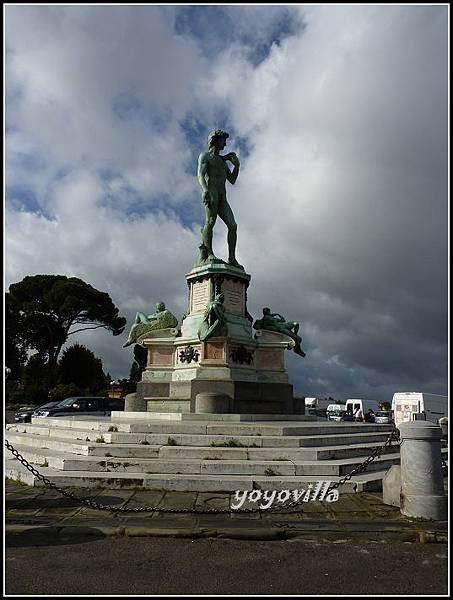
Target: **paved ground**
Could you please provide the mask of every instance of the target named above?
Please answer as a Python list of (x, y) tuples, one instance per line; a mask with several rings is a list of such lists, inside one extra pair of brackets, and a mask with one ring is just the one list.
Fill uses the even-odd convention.
[(360, 538), (382, 540), (419, 541), (421, 536), (439, 541), (446, 540), (447, 527), (445, 522), (420, 521), (403, 517), (397, 508), (384, 505), (379, 493), (341, 494), (336, 502), (306, 502), (292, 509), (283, 503), (278, 513), (270, 510), (256, 510), (256, 503), (247, 503), (242, 506), (254, 512), (240, 513), (230, 510), (232, 496), (226, 493), (170, 492), (147, 490), (99, 490), (85, 489), (71, 490), (79, 498), (93, 498), (99, 504), (122, 508), (152, 507), (156, 509), (144, 512), (127, 512), (99, 510), (85, 506), (51, 489), (39, 487), (35, 488), (6, 480), (6, 533), (17, 535), (40, 527), (67, 536), (79, 528), (104, 535), (136, 536), (221, 537), (259, 540), (274, 539), (290, 539), (298, 537), (322, 539)]
[(9, 537), (6, 552), (6, 593), (21, 595), (183, 595), (249, 595), (291, 594), (296, 595), (395, 595), (447, 595), (447, 544), (416, 544), (405, 542), (388, 543), (340, 540), (329, 542), (305, 542), (298, 539), (283, 541), (254, 541), (219, 539), (122, 538), (86, 538), (66, 540), (45, 534), (29, 538), (18, 536)]
[(7, 480), (5, 485), (6, 497), (6, 593), (31, 595), (92, 594), (240, 594), (336, 594), (447, 594), (447, 523), (404, 518), (396, 508), (381, 504), (381, 495), (376, 493), (341, 494), (336, 503), (309, 502), (277, 513), (264, 510), (241, 514), (229, 511), (217, 514), (205, 511), (212, 509), (228, 510), (231, 499), (230, 494), (139, 490), (71, 490), (79, 497), (94, 497), (97, 502), (118, 507), (155, 507), (148, 512), (101, 511), (87, 507), (48, 488), (34, 488)]

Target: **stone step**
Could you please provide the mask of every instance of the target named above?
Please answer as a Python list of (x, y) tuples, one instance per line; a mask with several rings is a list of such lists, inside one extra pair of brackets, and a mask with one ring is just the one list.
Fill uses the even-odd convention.
[(15, 447), (25, 445), (30, 448), (38, 448), (42, 450), (46, 449), (57, 450), (64, 450), (75, 454), (88, 455), (89, 445), (86, 443), (82, 443), (72, 442), (66, 439), (51, 438), (49, 437), (46, 438), (41, 435), (34, 435), (26, 433), (15, 433), (10, 430), (5, 433), (5, 439)]
[[(377, 443), (355, 444), (326, 447), (292, 448), (279, 447), (275, 448), (247, 448), (196, 446), (181, 446), (141, 444), (110, 444), (91, 442), (82, 442), (78, 443), (66, 438), (47, 437), (29, 433), (15, 433), (11, 429), (5, 433), (5, 438), (15, 447), (31, 448), (36, 449), (40, 448), (79, 455), (119, 458), (154, 458), (195, 459), (214, 458), (224, 460), (230, 459), (243, 460), (272, 460), (279, 457), (289, 460), (330, 460), (369, 456), (377, 444), (381, 446), (382, 440)], [(385, 447), (384, 453), (390, 453), (398, 451), (398, 445)]]
[[(101, 459), (118, 463), (120, 467), (122, 462), (134, 463), (142, 459), (179, 462), (195, 461), (220, 462), (246, 461), (266, 463), (267, 467), (275, 466), (275, 462), (292, 463), (303, 464), (304, 474), (307, 470), (311, 473), (315, 465), (320, 464), (319, 473), (324, 473), (324, 468), (328, 470), (331, 464), (339, 466), (339, 473), (347, 472), (351, 464), (355, 466), (367, 458), (376, 446), (372, 444), (364, 444), (350, 447), (297, 449), (263, 448), (226, 448), (140, 445), (136, 446), (128, 444), (124, 445), (96, 444), (76, 445), (64, 439), (48, 438), (45, 447), (40, 437), (29, 434), (8, 435), (8, 441), (26, 458), (31, 456), (34, 463), (41, 464), (47, 463), (56, 468), (72, 469), (69, 465), (71, 460), (85, 460), (86, 464), (79, 467), (91, 470), (101, 463)], [(382, 457), (395, 462), (390, 455), (398, 455), (399, 447), (395, 445), (384, 449)], [(343, 469), (340, 465), (346, 465)]]
[[(266, 414), (224, 413), (193, 413), (171, 412), (162, 413), (154, 412), (138, 412), (112, 411), (111, 416), (112, 420), (129, 420), (146, 421), (150, 420), (191, 421), (207, 421), (230, 422), (284, 421), (293, 421), (300, 422), (317, 421), (317, 417), (312, 415), (286, 414)], [(187, 401), (188, 399), (181, 399)]]
[(110, 429), (115, 429), (119, 433), (189, 434), (194, 435), (224, 435), (235, 436), (239, 435), (276, 436), (316, 436), (356, 434), (372, 434), (390, 432), (392, 427), (386, 425), (381, 425), (358, 423), (345, 423), (327, 422), (317, 423), (309, 422), (296, 425), (290, 422), (244, 423), (214, 422), (180, 422), (174, 421), (166, 422), (149, 420), (145, 421), (131, 420), (101, 421), (76, 418), (39, 418), (35, 417), (29, 427), (38, 426), (53, 429), (72, 429), (80, 431), (100, 431), (108, 433)]
[(111, 435), (104, 430), (80, 429), (61, 427), (57, 427), (41, 424), (19, 423), (15, 426), (17, 432), (40, 436), (43, 438), (48, 438), (69, 439), (75, 442), (86, 442), (95, 441), (102, 438), (105, 442), (107, 435)]
[(388, 431), (377, 431), (366, 433), (357, 433), (353, 435), (346, 433), (331, 435), (302, 436), (298, 435), (241, 435), (233, 436), (219, 433), (215, 434), (165, 433), (128, 433), (58, 427), (33, 424), (16, 424), (14, 429), (9, 429), (8, 433), (15, 431), (28, 434), (61, 439), (68, 438), (75, 442), (94, 442), (98, 440), (108, 444), (140, 444), (144, 442), (153, 445), (165, 445), (169, 443), (186, 446), (201, 446), (221, 444), (235, 444), (239, 447), (301, 447), (349, 445), (353, 443), (363, 443), (370, 442), (383, 443), (388, 435)]
[[(39, 467), (50, 467), (57, 470), (70, 471), (122, 472), (137, 473), (170, 474), (191, 474), (266, 475), (266, 470), (271, 475), (313, 475), (319, 476), (344, 475), (361, 464), (361, 459), (347, 459), (332, 461), (296, 461), (272, 459), (263, 461), (247, 460), (196, 459), (154, 458), (124, 459), (125, 458), (77, 456), (54, 450), (31, 450), (26, 447), (20, 446), (16, 448), (27, 461)], [(388, 468), (399, 461), (399, 454), (390, 454), (378, 458), (368, 466), (368, 471), (380, 470), (384, 468)]]
[[(54, 484), (61, 487), (69, 487), (115, 489), (134, 489), (144, 487), (148, 489), (165, 490), (224, 492), (242, 491), (255, 489), (270, 490), (296, 490), (307, 489), (308, 484), (316, 485), (320, 481), (320, 477), (291, 475), (283, 476), (227, 475), (195, 474), (150, 474), (73, 471), (58, 471), (49, 467), (41, 467), (40, 472)], [(340, 488), (339, 492), (346, 492), (372, 490), (382, 488), (382, 478), (386, 471), (376, 471), (354, 477)], [(17, 459), (6, 459), (5, 464), (5, 476), (35, 486), (43, 486), (46, 484), (29, 472)], [(333, 483), (342, 478), (333, 475), (327, 479)]]
[[(361, 456), (365, 457), (371, 454), (375, 447), (381, 445), (380, 441), (378, 444), (355, 444), (348, 446), (343, 446), (299, 448), (223, 448), (201, 447), (173, 446), (161, 446), (159, 453), (159, 457), (178, 458), (203, 458), (204, 456), (215, 457), (222, 459), (227, 459), (231, 458), (255, 460), (272, 460), (278, 457), (284, 458), (286, 460), (317, 460), (349, 458)], [(396, 445), (385, 447), (384, 453), (392, 453), (398, 451), (399, 447)]]

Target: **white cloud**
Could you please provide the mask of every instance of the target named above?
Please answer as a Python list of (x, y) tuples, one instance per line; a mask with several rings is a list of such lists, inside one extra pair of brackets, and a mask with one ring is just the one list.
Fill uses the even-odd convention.
[[(248, 310), (257, 318), (265, 304), (300, 322), (307, 359), (288, 356), (289, 369), (298, 393), (386, 396), (394, 389), (418, 387), (436, 393), (445, 392), (446, 262), (446, 209), (447, 13), (443, 6), (363, 6), (298, 7), (307, 27), (272, 46), (269, 56), (256, 67), (249, 60), (248, 48), (236, 39), (221, 54), (205, 55), (195, 38), (174, 34), (172, 12), (153, 7), (9, 6), (6, 13), (8, 120), (7, 143), (7, 181), (12, 190), (7, 217), (7, 285), (29, 274), (48, 272), (75, 275), (107, 292), (129, 320), (137, 310), (147, 310), (162, 298), (179, 317), (186, 305), (185, 274), (195, 261), (202, 215), (194, 171), (197, 158), (184, 136), (181, 121), (194, 116), (211, 130), (225, 109), (236, 134), (246, 137), (252, 151), (243, 159), (238, 184), (227, 191), (238, 225), (238, 259), (252, 275)], [(99, 353), (113, 376), (127, 375), (131, 357), (119, 348), (123, 340), (97, 332), (80, 335), (80, 341)], [(24, 206), (18, 184), (31, 188), (48, 219)], [(225, 228), (217, 224), (214, 245), (221, 257), (226, 255)], [(254, 21), (253, 6), (242, 11), (241, 36)], [(226, 148), (236, 149), (234, 135)], [(264, 30), (271, 32), (270, 17)]]

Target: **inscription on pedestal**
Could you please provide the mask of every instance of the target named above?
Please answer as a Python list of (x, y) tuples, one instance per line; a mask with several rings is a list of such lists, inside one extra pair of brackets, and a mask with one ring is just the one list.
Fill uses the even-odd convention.
[(244, 315), (245, 306), (245, 289), (243, 284), (239, 282), (226, 279), (222, 285), (222, 291), (225, 297), (224, 304), (226, 311), (236, 314)]
[(206, 306), (210, 299), (210, 283), (209, 280), (194, 283), (192, 287), (192, 301), (191, 312), (199, 312), (205, 310)]

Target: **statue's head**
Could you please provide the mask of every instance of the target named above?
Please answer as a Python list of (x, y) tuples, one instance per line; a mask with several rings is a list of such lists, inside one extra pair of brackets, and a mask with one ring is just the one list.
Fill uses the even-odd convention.
[(165, 310), (165, 304), (162, 302), (158, 302), (156, 305), (156, 312), (161, 312)]
[(218, 302), (223, 303), (225, 298), (224, 294), (223, 293), (219, 293), (218, 295), (217, 293), (216, 299)]
[(226, 143), (226, 139), (230, 136), (227, 132), (220, 130), (214, 130), (209, 133), (208, 138), (208, 146), (209, 150), (217, 148), (221, 149), (225, 147)]
[(267, 315), (270, 314), (271, 310), (270, 312), (270, 308), (265, 307), (264, 309), (263, 307), (263, 315)]

